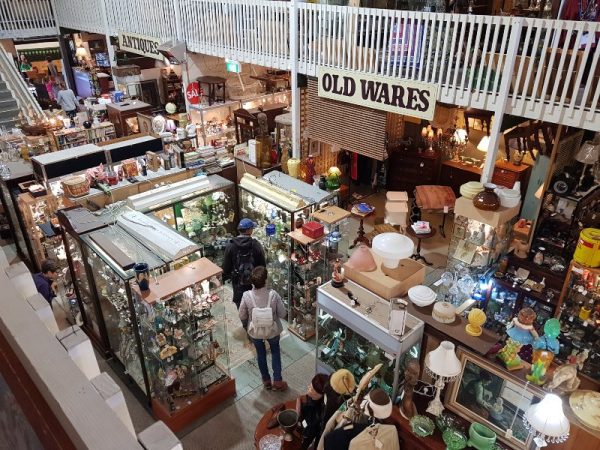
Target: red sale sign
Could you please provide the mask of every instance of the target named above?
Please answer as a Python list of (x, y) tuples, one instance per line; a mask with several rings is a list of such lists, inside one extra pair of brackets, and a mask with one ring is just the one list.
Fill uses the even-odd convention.
[(200, 97), (202, 93), (201, 92), (198, 82), (190, 82), (186, 89), (186, 95), (187, 99), (190, 104), (196, 104), (200, 103)]

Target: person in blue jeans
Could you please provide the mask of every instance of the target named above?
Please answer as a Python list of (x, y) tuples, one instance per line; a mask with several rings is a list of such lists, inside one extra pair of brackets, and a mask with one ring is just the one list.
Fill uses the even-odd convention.
[[(278, 391), (286, 390), (288, 386), (286, 382), (282, 380), (282, 373), (280, 343), (280, 335), (283, 330), (281, 319), (287, 317), (287, 312), (280, 295), (275, 291), (266, 287), (267, 275), (267, 269), (263, 266), (257, 266), (252, 271), (250, 278), (252, 289), (243, 293), (239, 310), (239, 316), (242, 321), (248, 321), (248, 333), (256, 349), (258, 366), (261, 373), (263, 385), (267, 389)], [(253, 329), (252, 325), (253, 311), (254, 307), (259, 308), (272, 307), (273, 321), (273, 329), (269, 337), (265, 339), (257, 339), (252, 334)], [(273, 378), (271, 378), (267, 362), (265, 340), (268, 341), (271, 350)]]

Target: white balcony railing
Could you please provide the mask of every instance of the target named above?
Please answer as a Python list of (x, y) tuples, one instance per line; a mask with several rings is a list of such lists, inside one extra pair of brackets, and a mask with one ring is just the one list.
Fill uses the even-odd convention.
[[(297, 31), (299, 72), (313, 76), (321, 65), (430, 83), (438, 85), (438, 101), (493, 111), (507, 95), (506, 113), (600, 131), (599, 89), (600, 73), (600, 46), (594, 45), (600, 33), (600, 23), (563, 21), (511, 17), (462, 15), (347, 7), (299, 3)], [(119, 0), (100, 0), (90, 9), (88, 0), (54, 0), (56, 23), (64, 27), (114, 35), (121, 30), (167, 39), (173, 37), (186, 41), (189, 51), (234, 59), (244, 62), (284, 69), (291, 68), (290, 38), (290, 20), (291, 2), (259, 0), (133, 0), (123, 3)], [(49, 11), (48, 0), (0, 0), (0, 15), (14, 11), (27, 11), (28, 5), (35, 5), (41, 11)], [(11, 12), (10, 18), (2, 19), (2, 27), (15, 26), (18, 17), (32, 17)], [(500, 91), (504, 74), (509, 77), (508, 90)], [(509, 75), (505, 69), (513, 59), (515, 64)]]
[(53, 35), (57, 34), (57, 29), (51, 7), (50, 0), (0, 0), (0, 38), (26, 38)]
[(180, 38), (186, 41), (189, 50), (200, 53), (224, 57), (275, 68), (288, 69), (290, 65), (289, 38), (289, 2), (257, 0), (231, 0), (227, 1), (209, 0), (179, 0), (182, 36)]

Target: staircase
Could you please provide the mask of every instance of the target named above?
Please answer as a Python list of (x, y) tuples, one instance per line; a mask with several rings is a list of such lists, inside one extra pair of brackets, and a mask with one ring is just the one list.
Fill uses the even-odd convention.
[(29, 90), (27, 84), (17, 69), (10, 54), (8, 54), (0, 45), (0, 128), (7, 130), (11, 129), (17, 121), (19, 113), (22, 111), (29, 122), (28, 111), (32, 109), (35, 114), (43, 116), (44, 114), (37, 100)]
[(0, 81), (0, 129), (3, 128), (8, 131), (15, 125), (17, 117), (20, 111), (19, 107), (11, 92), (4, 81)]

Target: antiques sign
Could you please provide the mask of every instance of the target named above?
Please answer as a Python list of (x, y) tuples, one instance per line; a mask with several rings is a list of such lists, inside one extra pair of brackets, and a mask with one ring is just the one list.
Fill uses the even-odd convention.
[(148, 57), (160, 60), (164, 60), (163, 56), (157, 49), (162, 42), (158, 39), (133, 33), (119, 31), (118, 38), (119, 46), (121, 50)]
[(433, 119), (437, 94), (437, 85), (429, 84), (415, 81), (389, 77), (368, 75), (354, 72), (350, 72), (324, 67), (318, 67), (318, 96), (322, 97), (376, 109), (428, 120)]

